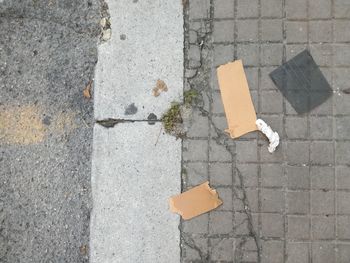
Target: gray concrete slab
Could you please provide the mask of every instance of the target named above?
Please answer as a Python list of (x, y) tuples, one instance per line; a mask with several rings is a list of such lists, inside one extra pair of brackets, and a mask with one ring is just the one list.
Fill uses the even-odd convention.
[[(99, 47), (99, 60), (96, 70), (96, 82), (95, 105), (100, 105), (95, 108), (95, 119), (113, 118), (146, 120), (149, 114), (154, 113), (159, 119), (173, 101), (181, 101), (182, 97), (183, 75), (183, 18), (181, 1), (164, 0), (148, 1), (107, 1), (111, 18), (112, 36), (110, 40)], [(163, 93), (158, 97), (152, 96), (152, 90), (155, 86), (157, 79), (163, 80), (168, 85), (168, 91)]]
[(179, 217), (169, 211), (168, 204), (169, 197), (180, 192), (181, 148), (181, 141), (161, 132), (161, 122), (151, 126), (146, 122), (139, 122), (135, 123), (123, 123), (107, 129), (99, 125), (95, 125), (94, 132), (92, 178), (93, 206), (91, 221), (91, 262), (143, 262), (147, 263), (164, 262), (180, 262), (179, 229), (178, 231)]

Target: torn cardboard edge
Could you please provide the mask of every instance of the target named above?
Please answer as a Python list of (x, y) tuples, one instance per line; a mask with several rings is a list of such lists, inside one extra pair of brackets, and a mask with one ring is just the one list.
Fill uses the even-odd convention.
[(270, 126), (269, 126), (261, 119), (257, 120), (255, 109), (251, 97), (248, 84), (244, 70), (242, 60), (236, 60), (236, 61), (225, 64), (218, 67), (217, 72), (218, 80), (227, 121), (229, 127), (225, 131), (229, 133), (232, 138), (237, 138), (245, 134), (256, 130), (260, 130), (266, 135), (270, 142), (268, 149), (270, 153), (274, 152), (279, 143), (279, 136), (277, 132), (273, 132)]
[(170, 210), (175, 213), (181, 215), (184, 220), (187, 220), (205, 213), (211, 211), (219, 206), (224, 202), (220, 199), (216, 190), (211, 188), (208, 181), (206, 182), (178, 195), (174, 196), (169, 199)]

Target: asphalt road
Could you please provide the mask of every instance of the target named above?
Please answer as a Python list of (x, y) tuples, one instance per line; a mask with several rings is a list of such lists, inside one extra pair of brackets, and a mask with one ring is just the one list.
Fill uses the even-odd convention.
[(39, 0), (27, 1), (13, 0), (1, 0), (0, 5), (0, 262), (87, 262), (89, 258), (89, 225), (91, 206), (91, 185), (90, 187), (93, 114), (93, 100), (83, 97), (83, 90), (92, 78), (97, 60), (97, 49), (99, 34), (100, 4), (98, 0), (71, 1)]

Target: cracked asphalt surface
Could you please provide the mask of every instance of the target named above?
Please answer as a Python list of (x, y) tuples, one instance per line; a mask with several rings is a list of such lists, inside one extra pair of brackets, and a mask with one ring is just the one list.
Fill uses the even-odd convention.
[(87, 1), (6, 1), (0, 1), (0, 126), (1, 130), (0, 149), (0, 262), (89, 262), (89, 225), (91, 205), (90, 179), (93, 114), (93, 101), (83, 97), (83, 90), (92, 78), (97, 60), (97, 47), (99, 34), (100, 2), (95, 0)]

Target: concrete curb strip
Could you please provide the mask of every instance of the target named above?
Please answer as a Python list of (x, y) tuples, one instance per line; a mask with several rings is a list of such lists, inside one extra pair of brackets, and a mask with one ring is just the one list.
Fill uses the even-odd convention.
[[(146, 120), (149, 114), (154, 113), (159, 119), (172, 101), (182, 101), (183, 71), (183, 17), (181, 1), (162, 0), (154, 1), (146, 1), (108, 1), (111, 19), (112, 35), (111, 39), (99, 47), (99, 61), (96, 68), (95, 82), (96, 86), (95, 101), (95, 119), (101, 119), (112, 118), (142, 120)], [(152, 91), (158, 79), (163, 80), (169, 88), (167, 92), (158, 97), (152, 96)], [(135, 110), (129, 111), (130, 106)]]
[[(162, 132), (162, 123), (148, 124), (147, 118), (151, 115), (159, 120), (174, 101), (182, 102), (183, 84), (183, 18), (181, 1), (163, 0), (147, 1), (108, 1), (112, 33), (111, 39), (99, 46), (99, 58), (95, 74), (95, 120), (105, 120), (111, 118), (123, 121), (108, 129), (98, 124), (94, 126), (92, 177), (93, 211), (91, 216), (90, 251), (91, 262), (150, 262), (180, 262), (180, 247), (179, 216), (171, 213), (168, 206), (168, 198), (181, 192), (181, 141)], [(169, 89), (158, 97), (151, 95), (158, 79), (163, 80)], [(130, 123), (126, 120), (138, 120)]]
[(168, 197), (180, 193), (181, 151), (181, 141), (163, 133), (157, 138), (161, 127), (161, 123), (150, 125), (144, 122), (126, 123), (107, 129), (97, 124), (94, 129), (93, 161), (92, 172), (93, 211), (91, 219), (91, 262), (180, 262), (179, 237), (179, 217), (168, 210)]

